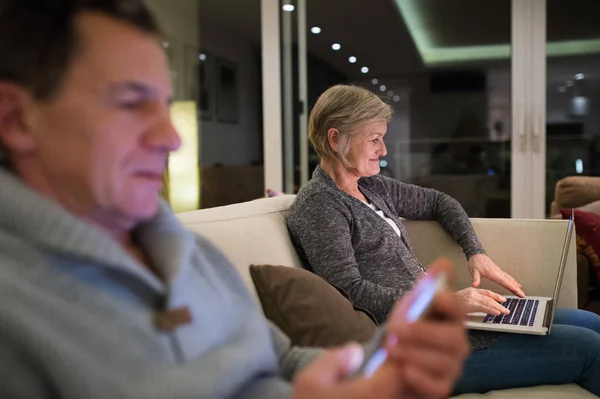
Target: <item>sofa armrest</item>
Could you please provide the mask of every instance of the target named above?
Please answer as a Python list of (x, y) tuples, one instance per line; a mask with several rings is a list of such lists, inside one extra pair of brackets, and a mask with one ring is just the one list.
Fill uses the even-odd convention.
[(558, 181), (555, 187), (555, 204), (554, 209), (569, 208), (577, 208), (596, 201), (600, 200), (600, 177), (578, 176), (569, 176)]
[[(521, 283), (526, 294), (534, 296), (552, 296), (554, 290), (568, 223), (566, 220), (527, 220), (505, 219), (471, 219), (476, 232), (488, 254), (498, 265)], [(406, 221), (406, 226), (417, 257), (426, 266), (439, 257), (446, 257), (454, 262), (456, 271), (454, 288), (459, 289), (471, 286), (471, 278), (466, 266), (467, 262), (460, 247), (444, 232), (437, 222)], [(560, 307), (576, 308), (578, 299), (577, 294), (577, 266), (575, 242), (575, 234), (573, 234), (570, 244), (567, 262), (558, 302)], [(480, 288), (487, 288), (503, 294), (509, 294), (508, 291), (484, 279)]]

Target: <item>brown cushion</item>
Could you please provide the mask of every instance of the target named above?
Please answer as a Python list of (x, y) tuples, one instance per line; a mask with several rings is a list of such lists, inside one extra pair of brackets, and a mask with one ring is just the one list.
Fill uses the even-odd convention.
[(281, 329), (291, 340), (293, 345), (316, 347), (328, 347), (340, 345), (351, 341), (366, 342), (372, 337), (377, 328), (376, 324), (368, 314), (359, 309), (355, 309), (348, 299), (334, 287), (320, 277), (304, 269), (291, 267), (264, 265), (260, 266), (252, 265), (249, 270), (259, 296), (266, 317)]

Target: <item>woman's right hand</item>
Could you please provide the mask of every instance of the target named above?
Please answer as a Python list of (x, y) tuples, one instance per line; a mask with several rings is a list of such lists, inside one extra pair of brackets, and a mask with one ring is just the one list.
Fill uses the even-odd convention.
[(506, 298), (496, 293), (489, 290), (469, 287), (456, 292), (457, 297), (465, 303), (468, 313), (474, 313), (479, 312), (497, 316), (497, 315), (510, 313), (508, 309), (500, 304), (506, 302)]

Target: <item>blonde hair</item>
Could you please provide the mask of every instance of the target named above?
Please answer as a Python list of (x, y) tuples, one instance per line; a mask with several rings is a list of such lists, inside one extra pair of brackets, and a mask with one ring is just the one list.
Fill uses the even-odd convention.
[[(366, 89), (350, 85), (337, 85), (330, 88), (319, 97), (310, 115), (308, 138), (320, 158), (339, 159), (347, 167), (351, 166), (346, 158), (350, 148), (350, 137), (355, 134), (357, 128), (364, 123), (379, 122), (389, 123), (392, 116), (392, 108), (381, 100), (377, 95)], [(337, 152), (331, 147), (328, 137), (328, 131), (333, 128), (340, 132), (340, 146)]]

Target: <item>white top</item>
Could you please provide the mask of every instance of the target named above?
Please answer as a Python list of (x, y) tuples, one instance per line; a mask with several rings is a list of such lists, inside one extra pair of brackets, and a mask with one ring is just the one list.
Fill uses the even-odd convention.
[(401, 234), (400, 230), (394, 221), (386, 216), (382, 211), (373, 204), (371, 203), (367, 203), (363, 201), (360, 202), (362, 202), (366, 205), (373, 210), (389, 224), (400, 238)]

